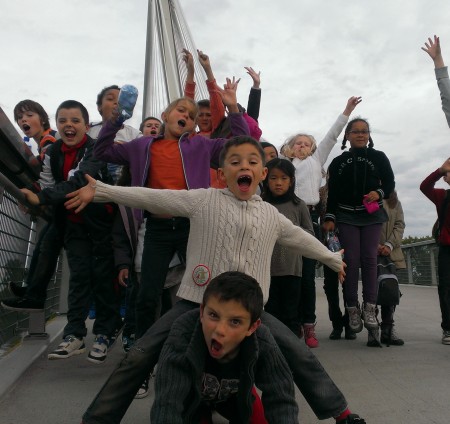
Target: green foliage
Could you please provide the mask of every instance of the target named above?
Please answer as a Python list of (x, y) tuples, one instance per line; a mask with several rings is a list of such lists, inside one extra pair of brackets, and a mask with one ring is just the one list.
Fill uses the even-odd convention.
[(409, 236), (405, 238), (403, 238), (402, 243), (402, 245), (404, 245), (418, 242), (425, 241), (434, 240), (432, 236), (431, 235), (429, 236), (418, 237), (414, 236)]

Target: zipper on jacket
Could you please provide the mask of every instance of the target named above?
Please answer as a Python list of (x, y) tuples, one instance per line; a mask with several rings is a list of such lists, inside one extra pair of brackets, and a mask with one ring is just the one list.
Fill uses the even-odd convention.
[(186, 132), (182, 134), (178, 141), (178, 145), (180, 153), (180, 155), (182, 163), (183, 173), (185, 178), (186, 184), (188, 190), (190, 189), (189, 184), (186, 173), (184, 161), (182, 152), (181, 147), (181, 143), (182, 139), (186, 134), (186, 136), (190, 133)]

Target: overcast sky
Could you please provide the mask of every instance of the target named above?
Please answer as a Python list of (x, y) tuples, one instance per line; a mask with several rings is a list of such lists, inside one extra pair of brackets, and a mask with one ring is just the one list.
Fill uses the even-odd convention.
[[(251, 66), (261, 71), (262, 100), (260, 122), (264, 138), (279, 147), (289, 135), (299, 132), (311, 133), (320, 141), (352, 95), (362, 96), (363, 100), (354, 114), (369, 119), (375, 146), (388, 155), (395, 173), (397, 189), (404, 208), (407, 225), (405, 235), (421, 236), (430, 234), (436, 213), (434, 207), (418, 190), (420, 182), (450, 155), (450, 132), (442, 111), (431, 59), (420, 49), (427, 37), (436, 34), (440, 35), (444, 58), (450, 62), (450, 3), (446, 0), (410, 0), (406, 1), (374, 0), (249, 0), (237, 2), (229, 0), (180, 0), (196, 46), (209, 55), (218, 83), (233, 75), (242, 78), (238, 92), (239, 102), (246, 104), (251, 81), (242, 67)], [(132, 83), (143, 93), (147, 9), (148, 0), (79, 0), (75, 2), (64, 0), (23, 0), (2, 2), (1, 24), (2, 54), (0, 62), (0, 106), (12, 121), (14, 104), (27, 98), (40, 102), (49, 113), (53, 125), (54, 111), (61, 102), (70, 98), (81, 101), (89, 110), (92, 121), (100, 120), (95, 103), (97, 93), (106, 85)], [(141, 120), (141, 99), (130, 125), (138, 126)], [(332, 153), (330, 159), (341, 153), (340, 141)]]

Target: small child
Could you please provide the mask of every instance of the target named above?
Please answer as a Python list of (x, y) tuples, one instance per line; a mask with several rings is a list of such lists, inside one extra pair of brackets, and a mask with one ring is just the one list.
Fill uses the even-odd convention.
[[(178, 294), (182, 299), (164, 315), (138, 340), (98, 394), (83, 418), (86, 423), (105, 421), (113, 423), (120, 422), (142, 381), (155, 365), (163, 344), (174, 321), (184, 312), (191, 310), (201, 303), (206, 285), (217, 275), (227, 271), (239, 270), (253, 277), (260, 283), (265, 301), (268, 297), (270, 282), (270, 260), (275, 242), (296, 249), (302, 254), (320, 260), (344, 276), (341, 252), (332, 253), (316, 239), (294, 224), (255, 194), (259, 184), (266, 176), (267, 170), (264, 165), (264, 153), (259, 143), (251, 137), (243, 136), (230, 139), (221, 150), (219, 161), (219, 178), (227, 183), (228, 189), (170, 190), (157, 190), (140, 187), (114, 187), (98, 182), (87, 175), (89, 184), (82, 189), (70, 194), (65, 206), (78, 212), (93, 200), (102, 202), (108, 200), (160, 214), (168, 214), (190, 218), (190, 229), (186, 260), (186, 269)], [(295, 382), (318, 417), (324, 419), (333, 416), (340, 423), (360, 422), (351, 417), (345, 399), (310, 350), (294, 336), (290, 330), (270, 314), (263, 312), (262, 322), (269, 327), (292, 370)]]
[[(302, 264), (302, 259), (296, 250), (276, 244), (272, 255), (271, 266), (271, 279), (269, 297), (265, 310), (276, 317), (294, 332), (295, 335), (299, 334), (300, 326), (297, 307), (300, 296)], [(301, 227), (313, 236), (314, 234), (312, 222), (305, 202), (298, 198), (294, 193), (295, 181), (295, 168), (289, 160), (277, 158), (267, 162), (268, 176), (263, 182), (263, 199), (274, 206), (278, 211), (291, 220), (294, 225)], [(317, 347), (309, 337), (308, 327), (305, 326), (305, 340), (310, 347)]]
[[(211, 412), (216, 411), (231, 422), (242, 423), (277, 423), (282, 416), (283, 423), (298, 423), (298, 408), (296, 403), (292, 375), (286, 362), (268, 329), (260, 323), (263, 306), (263, 295), (257, 280), (241, 272), (225, 272), (212, 279), (205, 290), (200, 308), (187, 313), (174, 323), (159, 358), (155, 386), (155, 398), (151, 412), (151, 423), (176, 423), (193, 422), (212, 423)], [(262, 391), (263, 412), (259, 397), (255, 397), (254, 384)]]
[(37, 102), (30, 100), (23, 100), (16, 105), (14, 109), (14, 118), (17, 124), (27, 137), (34, 139), (37, 145), (40, 160), (43, 161), (45, 155), (45, 151), (47, 147), (56, 141), (56, 131), (51, 129), (48, 115), (44, 108)]
[(155, 137), (159, 135), (162, 124), (162, 123), (159, 119), (152, 116), (148, 116), (150, 117), (145, 118), (140, 125), (139, 129), (141, 132), (143, 136), (148, 136)]
[[(3, 304), (6, 309), (24, 312), (39, 312), (43, 310), (47, 296), (47, 288), (55, 270), (63, 241), (61, 236), (53, 222), (48, 222), (40, 232), (31, 260), (29, 270), (24, 287), (16, 282), (9, 282), (9, 288), (17, 298), (4, 299)], [(27, 137), (33, 138), (36, 143), (41, 165), (44, 159), (46, 149), (55, 142), (56, 131), (52, 130), (50, 126), (48, 114), (40, 104), (31, 100), (23, 100), (14, 107), (14, 117), (18, 125)], [(36, 191), (40, 190), (39, 186), (35, 187)]]
[(114, 332), (114, 293), (112, 284), (114, 267), (111, 234), (114, 208), (111, 204), (102, 205), (87, 209), (80, 215), (65, 211), (62, 205), (66, 194), (86, 184), (84, 174), (99, 177), (110, 183), (106, 170), (106, 164), (93, 158), (93, 150), (94, 140), (86, 134), (88, 129), (89, 117), (86, 108), (79, 102), (70, 99), (59, 106), (56, 113), (57, 126), (61, 139), (51, 145), (46, 151), (43, 169), (39, 180), (42, 191), (36, 194), (29, 190), (21, 189), (31, 205), (54, 205), (54, 223), (63, 229), (65, 247), (70, 271), (67, 322), (63, 334), (63, 342), (52, 352), (48, 355), (48, 359), (64, 359), (85, 352), (84, 338), (87, 333), (85, 322), (92, 292), (97, 308), (97, 315), (92, 332), (97, 336), (87, 359), (95, 363), (102, 363), (106, 359), (109, 341)]

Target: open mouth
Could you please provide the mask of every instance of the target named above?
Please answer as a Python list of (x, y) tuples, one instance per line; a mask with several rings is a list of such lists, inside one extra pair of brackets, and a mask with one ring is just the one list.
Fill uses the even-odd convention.
[(179, 120), (178, 121), (178, 125), (183, 128), (186, 126), (186, 121), (181, 119)]
[(68, 138), (74, 138), (76, 134), (76, 132), (71, 130), (68, 130), (64, 131), (65, 136)]
[(23, 131), (27, 131), (31, 129), (31, 127), (27, 124), (23, 124), (22, 127)]
[(243, 191), (247, 191), (249, 188), (252, 182), (252, 178), (248, 175), (243, 175), (239, 177), (237, 181), (239, 188)]
[(214, 339), (212, 339), (211, 344), (211, 352), (213, 355), (217, 355), (220, 354), (221, 351), (223, 346), (222, 345), (222, 344), (218, 342)]

